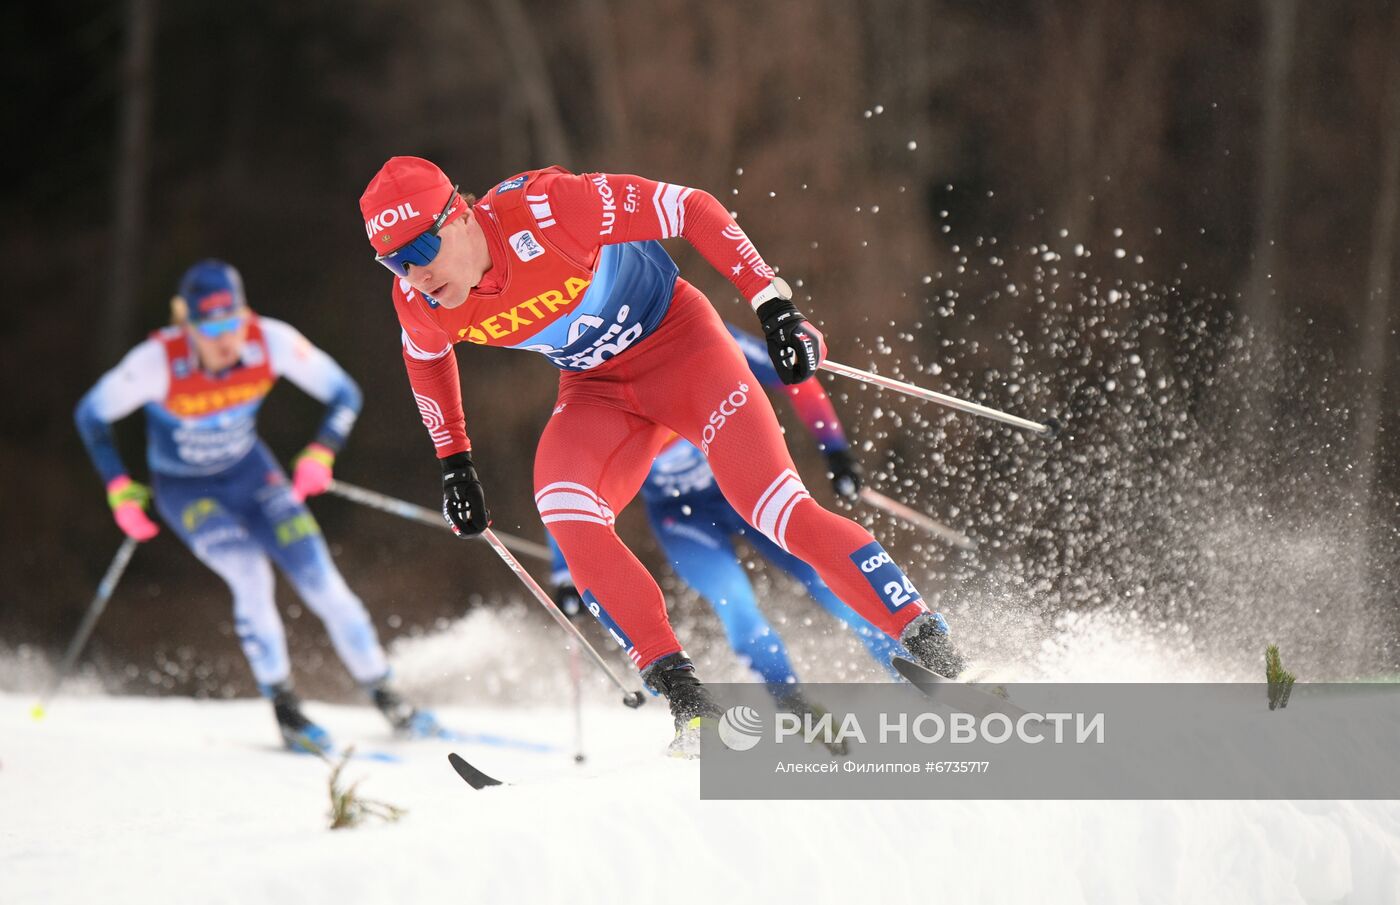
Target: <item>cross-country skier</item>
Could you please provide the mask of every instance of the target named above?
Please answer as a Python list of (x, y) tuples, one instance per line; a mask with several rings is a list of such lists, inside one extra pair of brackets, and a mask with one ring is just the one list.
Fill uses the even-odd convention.
[[(796, 384), (813, 376), (824, 355), (822, 336), (793, 305), (791, 292), (720, 203), (706, 192), (631, 175), (569, 173), (558, 167), (525, 172), (498, 184), (479, 201), (462, 195), (435, 164), (417, 157), (394, 157), (374, 176), (359, 200), (366, 233), (379, 261), (395, 275), (392, 291), (410, 383), (443, 469), (444, 515), (460, 535), (477, 535), (489, 526), (489, 514), (466, 432), (454, 344), (461, 342), (540, 351), (563, 372), (556, 407), (537, 448), (534, 470), (537, 508), (562, 549), (586, 605), (620, 642), (650, 687), (667, 697), (678, 729), (672, 746), (679, 754), (696, 750), (701, 719), (719, 713), (669, 624), (662, 591), (614, 531), (614, 515), (633, 498), (672, 432), (697, 445), (709, 461), (721, 492), (746, 521), (784, 550), (811, 564), (838, 597), (936, 671), (955, 674), (959, 665), (942, 616), (929, 612), (917, 590), (868, 530), (816, 504), (798, 477), (771, 405), (757, 387), (741, 353), (705, 296), (684, 280), (658, 240), (683, 236), (748, 299), (762, 324), (770, 357), (783, 383)], [(509, 395), (511, 390), (478, 373), (470, 383), (476, 392)]]
[[(271, 559), (285, 573), (309, 608), (323, 620), (339, 657), (397, 731), (420, 736), (440, 731), (431, 712), (410, 706), (388, 685), (389, 667), (367, 611), (336, 569), (319, 529), (303, 500), (329, 488), (334, 458), (350, 433), (362, 403), (359, 388), (334, 360), (285, 322), (257, 315), (248, 308), (239, 272), (222, 261), (205, 259), (185, 272), (172, 305), (176, 322), (137, 345), (82, 398), (74, 413), (80, 434), (105, 484), (114, 518), (125, 535), (145, 542), (160, 530), (145, 512), (153, 492), (156, 509), (182, 542), (228, 585), (233, 596), (236, 633), (262, 693), (270, 699), (285, 743), (294, 750), (332, 750), (330, 734), (306, 717), (292, 688), (284, 628), (275, 606)], [(281, 376), (328, 406), (315, 440), (296, 458), (291, 483), (255, 430), (261, 403)], [(153, 488), (133, 482), (115, 446), (110, 425), (144, 406), (146, 414), (148, 462)]]
[[(707, 601), (721, 621), (731, 647), (782, 702), (788, 703), (798, 680), (782, 640), (760, 611), (752, 585), (734, 549), (733, 536), (743, 536), (759, 553), (802, 583), (812, 597), (860, 638), (876, 661), (894, 676), (891, 658), (901, 651), (898, 644), (839, 600), (813, 568), (747, 525), (716, 486), (713, 473), (697, 447), (676, 436), (658, 455), (640, 491), (654, 535), (677, 576)], [(847, 501), (857, 500), (862, 478), (834, 406), (817, 379), (785, 387), (769, 360), (764, 342), (726, 323), (759, 385), (770, 390), (783, 389), (825, 457), (834, 492)], [(551, 544), (555, 555), (552, 576), (557, 604), (571, 616), (583, 611), (582, 601), (556, 542)]]

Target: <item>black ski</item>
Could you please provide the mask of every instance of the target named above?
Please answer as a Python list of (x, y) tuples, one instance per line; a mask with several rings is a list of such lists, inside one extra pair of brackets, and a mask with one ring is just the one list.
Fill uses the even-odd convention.
[(932, 700), (951, 709), (982, 717), (996, 712), (1014, 718), (1019, 718), (1029, 712), (1003, 697), (975, 686), (951, 679), (904, 658), (896, 656), (892, 659), (894, 667), (902, 676)]
[(500, 781), (484, 773), (473, 766), (464, 759), (455, 753), (448, 753), (448, 759), (455, 772), (474, 789), (479, 790), (491, 786), (503, 785)]

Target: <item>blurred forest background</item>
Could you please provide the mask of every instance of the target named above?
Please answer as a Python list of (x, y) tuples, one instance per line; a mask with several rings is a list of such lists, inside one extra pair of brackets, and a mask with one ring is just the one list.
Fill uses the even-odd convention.
[[(292, 322), (343, 364), (365, 388), (365, 412), (336, 473), (348, 480), (434, 506), (439, 474), (404, 378), (387, 275), (371, 259), (356, 206), (360, 190), (388, 155), (422, 154), (477, 194), (517, 171), (558, 162), (579, 171), (631, 172), (707, 189), (725, 201), (827, 333), (834, 357), (1034, 417), (1061, 416), (1070, 435), (1051, 445), (829, 379), (874, 485), (978, 537), (980, 553), (961, 557), (880, 518), (880, 530), (963, 627), (974, 654), (1024, 656), (1075, 615), (1114, 610), (1174, 632), (1192, 652), (1223, 645), (1251, 676), (1265, 642), (1307, 644), (1319, 669), (1394, 668), (1397, 493), (1394, 318), (1400, 185), (1400, 4), (1379, 2), (1081, 0), (1077, 2), (545, 0), (226, 2), (78, 0), (7, 8), (0, 61), (9, 90), (0, 225), (9, 297), (0, 310), (0, 448), (4, 533), (0, 554), (0, 649), (56, 650), (68, 639), (120, 538), (70, 419), (75, 401), (124, 351), (166, 320), (176, 278), (196, 258), (219, 255), (240, 267), (254, 308)], [(95, 638), (91, 654), (138, 688), (224, 693), (252, 688), (233, 639), (226, 590), (167, 533), (140, 550)], [(490, 552), (331, 498), (313, 504), (342, 567), (388, 636), (428, 628), (519, 590)], [(498, 527), (538, 539), (528, 462), (554, 396), (554, 370), (539, 357), (474, 348), (461, 356), (468, 423)], [(311, 437), (319, 407), (284, 387), (263, 408), (262, 433), (285, 461)], [(752, 324), (731, 288), (682, 242), (668, 247), (725, 316)], [(299, 669), (312, 673), (328, 652), (323, 631), (280, 590)], [(792, 446), (814, 489), (829, 501), (819, 459), (795, 429)], [(119, 431), (134, 474), (144, 477), (143, 434), (135, 417)], [(652, 566), (660, 560), (635, 509), (621, 527)]]

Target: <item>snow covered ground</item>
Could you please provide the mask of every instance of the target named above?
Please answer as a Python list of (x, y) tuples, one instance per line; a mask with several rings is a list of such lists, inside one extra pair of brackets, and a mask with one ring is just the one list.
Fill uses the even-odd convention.
[[(403, 902), (833, 902), (1270, 903), (1400, 903), (1400, 802), (699, 802), (697, 765), (659, 756), (669, 728), (664, 709), (589, 703), (585, 716), (587, 763), (576, 767), (570, 755), (572, 724), (568, 709), (447, 707), (442, 715), (463, 730), (496, 733), (559, 746), (559, 753), (533, 754), (484, 745), (392, 742), (379, 716), (369, 708), (310, 704), (308, 709), (342, 739), (401, 754), (402, 763), (355, 762), (350, 769), (365, 794), (409, 809), (401, 823), (329, 832), (326, 765), (278, 750), (268, 707), (263, 702), (81, 696), (59, 699), (42, 722), (31, 719), (32, 694), (0, 694), (0, 903), (294, 902), (298, 905)], [(454, 747), (489, 772), (520, 781), (515, 786), (474, 792), (454, 775), (444, 757)]]

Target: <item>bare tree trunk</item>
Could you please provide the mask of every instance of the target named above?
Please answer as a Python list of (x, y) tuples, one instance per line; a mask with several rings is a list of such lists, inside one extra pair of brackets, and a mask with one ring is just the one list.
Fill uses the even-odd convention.
[[(1274, 349), (1279, 338), (1278, 268), (1281, 261), (1278, 245), (1282, 238), (1283, 203), (1291, 166), (1288, 115), (1294, 102), (1291, 81), (1297, 21), (1297, 0), (1261, 0), (1264, 23), (1264, 52), (1262, 133), (1259, 144), (1259, 179), (1256, 200), (1256, 219), (1251, 268), (1245, 286), (1242, 309), (1254, 330), (1259, 349), (1267, 354)], [(1260, 436), (1256, 429), (1271, 418), (1274, 408), (1274, 393), (1269, 379), (1246, 391), (1253, 398), (1245, 413), (1247, 420), (1246, 442), (1255, 442)]]
[(1108, 88), (1105, 73), (1107, 62), (1107, 35), (1110, 13), (1103, 1), (1088, 3), (1078, 14), (1072, 15), (1063, 7), (1055, 7), (1054, 17), (1063, 46), (1075, 61), (1072, 81), (1066, 86), (1069, 96), (1064, 111), (1066, 115), (1064, 124), (1068, 166), (1065, 175), (1069, 188), (1061, 210), (1060, 224), (1068, 230), (1071, 241), (1088, 242), (1094, 237), (1094, 206), (1091, 200), (1101, 183), (1099, 168), (1099, 112), (1104, 104), (1104, 95)]
[(930, 131), (928, 105), (931, 81), (931, 19), (934, 14), (925, 0), (877, 0), (867, 4), (858, 17), (863, 33), (863, 51), (866, 61), (869, 106), (882, 105), (886, 114), (873, 118), (862, 131), (866, 138), (865, 160), (871, 169), (883, 173), (914, 168), (917, 158), (909, 153), (906, 143), (912, 139), (918, 147), (927, 148)]
[(702, 17), (713, 51), (706, 94), (708, 144), (703, 157), (703, 177), (696, 184), (717, 186), (728, 185), (738, 152), (738, 130), (742, 104), (744, 80), (747, 70), (738, 48), (740, 44), (732, 39), (734, 35), (742, 33), (745, 23), (742, 7), (724, 3), (704, 4)]
[(506, 85), (500, 93), (501, 105), (501, 126), (499, 135), (501, 142), (501, 158), (505, 166), (505, 171), (513, 173), (532, 168), (530, 141), (529, 118), (525, 110), (524, 100), (516, 87)]
[(112, 225), (111, 292), (103, 317), (98, 352), (103, 363), (109, 363), (124, 350), (132, 334), (135, 294), (139, 278), (138, 265), (145, 215), (145, 190), (149, 159), (151, 64), (157, 17), (157, 0), (127, 0), (127, 43), (121, 74), (123, 99), (115, 181), (116, 186)]
[(543, 55), (529, 25), (529, 20), (521, 0), (492, 0), (493, 9), (517, 80), (531, 114), (544, 162), (572, 168), (573, 156)]
[[(1373, 229), (1359, 361), (1362, 374), (1361, 396), (1357, 430), (1356, 469), (1356, 499), (1369, 517), (1375, 512), (1373, 487), (1390, 350), (1391, 324), (1390, 298), (1395, 264), (1397, 221), (1400, 217), (1400, 56), (1391, 56), (1383, 127), (1383, 153)], [(1400, 40), (1400, 12), (1396, 14), (1394, 37)], [(1372, 520), (1368, 517), (1365, 523), (1369, 529)]]
[(595, 100), (600, 116), (600, 127), (602, 138), (599, 149), (599, 157), (608, 161), (608, 168), (618, 169), (619, 165), (613, 161), (619, 153), (625, 154), (630, 143), (627, 112), (618, 63), (618, 54), (614, 38), (613, 21), (608, 0), (579, 0), (585, 24), (585, 36), (593, 71)]
[[(930, 49), (932, 45), (932, 11), (926, 0), (914, 0), (905, 10), (906, 42), (906, 60), (903, 98), (909, 114), (906, 120), (909, 126), (909, 138), (915, 142), (916, 147), (929, 148), (931, 86), (933, 81)], [(909, 158), (909, 167), (914, 168), (917, 158)], [(896, 147), (900, 147), (896, 139)]]

